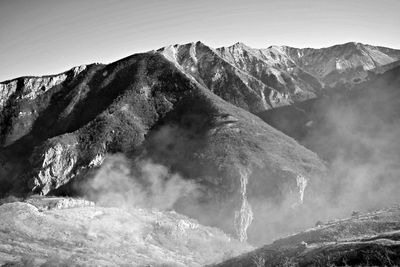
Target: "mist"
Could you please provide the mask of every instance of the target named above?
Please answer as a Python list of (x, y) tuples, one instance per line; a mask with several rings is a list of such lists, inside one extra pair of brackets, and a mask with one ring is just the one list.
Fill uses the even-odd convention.
[(80, 185), (80, 191), (89, 199), (95, 201), (98, 205), (120, 207), (128, 209), (133, 207), (163, 210), (170, 210), (179, 199), (190, 194), (195, 194), (199, 187), (194, 182), (185, 180), (178, 174), (170, 172), (168, 168), (160, 164), (157, 164), (149, 160), (141, 160), (135, 161), (128, 158), (122, 154), (115, 154), (111, 155), (107, 155), (103, 164), (84, 184)]
[(332, 201), (345, 211), (351, 209), (368, 210), (396, 203), (400, 200), (397, 189), (400, 184), (398, 177), (400, 173), (400, 145), (398, 141), (400, 137), (400, 126), (398, 122), (399, 114), (399, 105), (397, 88), (393, 86), (386, 80), (379, 80), (366, 88), (362, 88), (341, 97), (331, 99), (324, 114), (324, 127), (313, 129), (305, 142), (322, 155), (328, 155), (329, 172), (328, 176), (330, 184)]
[[(276, 117), (267, 117), (274, 127), (295, 138), (306, 147), (315, 152), (323, 159), (327, 167), (326, 173), (318, 177), (305, 177), (304, 200), (299, 203), (300, 189), (292, 178), (285, 182), (287, 187), (264, 188), (261, 181), (267, 179), (273, 181), (277, 179), (273, 173), (253, 172), (249, 180), (248, 199), (254, 214), (254, 219), (248, 230), (249, 240), (254, 244), (261, 245), (277, 239), (315, 226), (317, 222), (324, 222), (349, 217), (360, 212), (367, 212), (397, 204), (400, 200), (398, 189), (400, 185), (400, 142), (400, 126), (399, 121), (400, 107), (398, 85), (398, 76), (390, 73), (380, 77), (372, 82), (366, 82), (352, 89), (336, 88), (317, 99), (275, 111)], [(265, 191), (264, 197), (259, 190)], [(274, 182), (269, 185), (274, 187)]]

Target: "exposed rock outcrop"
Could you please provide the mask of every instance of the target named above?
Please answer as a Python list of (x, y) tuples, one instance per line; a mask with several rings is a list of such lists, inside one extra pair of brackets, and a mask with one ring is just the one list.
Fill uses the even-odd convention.
[(67, 72), (56, 75), (39, 77), (22, 77), (15, 80), (4, 81), (0, 83), (0, 112), (9, 100), (13, 97), (13, 101), (32, 100), (45, 93), (50, 89), (66, 81), (67, 78), (74, 78), (86, 69), (87, 65), (82, 65), (73, 68)]
[(37, 166), (32, 173), (33, 176), (29, 182), (30, 189), (34, 192), (39, 192), (42, 194), (47, 194), (51, 189), (55, 189), (64, 184), (74, 177), (77, 168), (78, 152), (77, 145), (78, 147), (78, 142), (72, 138), (72, 140), (64, 139), (69, 141), (64, 143), (58, 142), (48, 142), (42, 146), (37, 148), (35, 152), (32, 154), (33, 166)]

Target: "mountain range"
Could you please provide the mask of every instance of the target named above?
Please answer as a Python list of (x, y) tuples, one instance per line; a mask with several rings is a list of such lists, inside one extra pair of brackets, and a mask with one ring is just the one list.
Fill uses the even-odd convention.
[[(200, 42), (174, 45), (127, 57), (112, 63), (83, 65), (59, 74), (39, 77), (21, 77), (0, 83), (0, 197), (14, 196), (24, 197), (34, 194), (62, 196), (83, 196), (95, 201), (110, 191), (115, 193), (110, 201), (120, 193), (129, 195), (139, 187), (150, 200), (146, 203), (138, 202), (139, 207), (151, 203), (150, 208), (170, 209), (196, 219), (201, 224), (220, 228), (243, 242), (260, 245), (287, 234), (305, 229), (317, 220), (342, 215), (350, 210), (388, 204), (388, 200), (377, 201), (381, 195), (395, 194), (399, 157), (396, 140), (400, 133), (397, 128), (400, 78), (400, 50), (355, 43), (348, 43), (320, 49), (273, 46), (263, 49), (253, 49), (241, 43), (214, 49)], [(356, 183), (361, 176), (368, 177), (367, 186)], [(106, 181), (98, 179), (100, 171), (108, 173)], [(118, 184), (122, 178), (129, 181), (123, 189)], [(107, 164), (114, 156), (124, 159)], [(355, 195), (356, 201), (350, 202), (349, 191)], [(370, 198), (360, 201), (369, 192)], [(337, 205), (330, 206), (333, 199)], [(377, 181), (384, 181), (379, 187)]]

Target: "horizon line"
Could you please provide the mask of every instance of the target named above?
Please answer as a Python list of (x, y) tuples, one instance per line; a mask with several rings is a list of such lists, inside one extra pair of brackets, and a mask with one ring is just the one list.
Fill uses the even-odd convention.
[(382, 48), (387, 48), (395, 50), (400, 50), (399, 48), (395, 48), (386, 46), (378, 45), (373, 45), (365, 43), (354, 41), (345, 42), (322, 47), (297, 47), (285, 45), (270, 45), (264, 48), (258, 48), (252, 47), (248, 45), (243, 42), (239, 41), (227, 46), (213, 47), (204, 42), (200, 40), (196, 40), (198, 41), (189, 42), (181, 44), (179, 43), (172, 44), (160, 47), (156, 49), (147, 50), (147, 51), (136, 52), (109, 62), (96, 62), (86, 63), (74, 65), (71, 67), (66, 67), (64, 71), (59, 72), (50, 74), (34, 75), (26, 75), (18, 76), (14, 78), (10, 78), (2, 81), (0, 81), (0, 84), (19, 79), (24, 78), (33, 78), (48, 77), (60, 75), (65, 73), (77, 67), (93, 65), (108, 65), (129, 57), (140, 54), (143, 54), (155, 51), (158, 51), (164, 48), (171, 46), (182, 46), (191, 44), (200, 43), (205, 45), (210, 48), (215, 49), (229, 48), (234, 46), (238, 44), (242, 44), (246, 46), (251, 49), (261, 50), (270, 48), (275, 47), (287, 47), (297, 49), (312, 49), (316, 50), (325, 49), (331, 48), (337, 46), (341, 46), (349, 44), (360, 44), (366, 46), (370, 46)]

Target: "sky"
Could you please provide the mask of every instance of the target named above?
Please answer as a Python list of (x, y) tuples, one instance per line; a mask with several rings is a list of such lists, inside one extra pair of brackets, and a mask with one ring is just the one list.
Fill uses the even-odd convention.
[(225, 0), (59, 0), (0, 0), (0, 81), (6, 80), (22, 76), (53, 74), (62, 72), (74, 66), (96, 62), (109, 63), (132, 54), (156, 49), (170, 44), (194, 42), (199, 40), (213, 47), (229, 46), (239, 41), (256, 48), (263, 48), (273, 45), (287, 45), (297, 47), (326, 47), (331, 45), (353, 41), (396, 48), (400, 49), (400, 0)]

